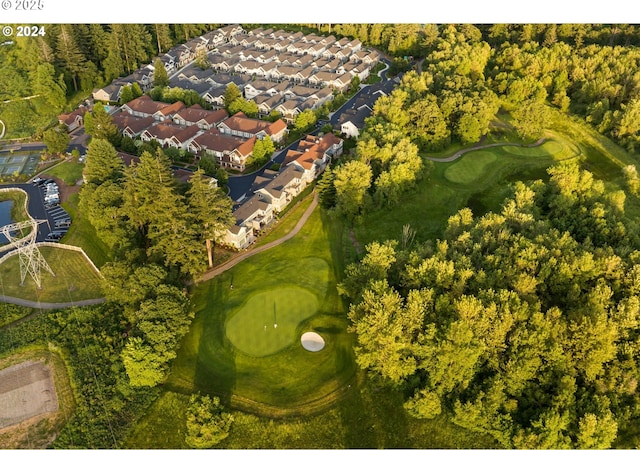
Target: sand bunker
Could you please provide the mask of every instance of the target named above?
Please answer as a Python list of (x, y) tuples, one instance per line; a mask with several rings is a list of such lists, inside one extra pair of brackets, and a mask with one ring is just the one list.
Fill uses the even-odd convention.
[(320, 351), (324, 348), (325, 344), (324, 339), (318, 334), (314, 332), (307, 332), (302, 335), (301, 339), (301, 343), (304, 348), (309, 351), (314, 352)]

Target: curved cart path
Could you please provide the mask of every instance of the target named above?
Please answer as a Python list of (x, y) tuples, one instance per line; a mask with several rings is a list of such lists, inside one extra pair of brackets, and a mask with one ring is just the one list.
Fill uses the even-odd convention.
[(231, 259), (219, 266), (203, 274), (198, 280), (198, 282), (207, 281), (233, 267), (237, 264), (254, 255), (270, 249), (277, 246), (286, 241), (292, 238), (299, 232), (315, 209), (318, 203), (318, 199), (317, 194), (315, 194), (312, 202), (292, 230), (284, 236), (260, 247), (254, 248)]
[(542, 138), (537, 141), (531, 144), (512, 143), (508, 142), (497, 143), (478, 145), (460, 150), (450, 156), (441, 158), (435, 157), (426, 157), (426, 159), (436, 162), (451, 162), (472, 151), (488, 148), (494, 147), (507, 146), (514, 146), (518, 147), (531, 148), (539, 146), (546, 142), (549, 138)]
[[(312, 202), (292, 230), (286, 235), (263, 246), (248, 251), (233, 258), (221, 265), (202, 275), (198, 281), (206, 281), (233, 267), (237, 264), (254, 255), (272, 248), (290, 239), (296, 235), (304, 225), (317, 206), (318, 202), (317, 194), (315, 194)], [(0, 295), (0, 302), (9, 303), (36, 309), (44, 309), (48, 310), (72, 307), (87, 306), (99, 304), (104, 302), (106, 298), (100, 298), (71, 302), (46, 303), (28, 300), (4, 295)]]

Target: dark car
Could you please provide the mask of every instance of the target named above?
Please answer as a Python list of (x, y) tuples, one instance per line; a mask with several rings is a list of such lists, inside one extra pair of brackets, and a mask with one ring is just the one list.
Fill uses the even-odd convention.
[(60, 230), (56, 231), (54, 231), (50, 232), (47, 236), (47, 239), (53, 239), (58, 240), (62, 238), (64, 236), (65, 232)]

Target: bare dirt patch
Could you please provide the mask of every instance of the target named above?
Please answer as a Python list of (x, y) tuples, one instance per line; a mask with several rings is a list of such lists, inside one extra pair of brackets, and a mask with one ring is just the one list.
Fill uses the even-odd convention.
[[(39, 409), (45, 411), (11, 425), (0, 424), (0, 449), (22, 449), (49, 448), (61, 429), (71, 415), (74, 407), (74, 398), (66, 366), (60, 355), (44, 348), (35, 348), (27, 351), (4, 356), (0, 361), (0, 392), (0, 415), (4, 420), (9, 412), (13, 410), (13, 417), (19, 413), (6, 399), (1, 397), (17, 386), (29, 384), (36, 379), (36, 384), (51, 383), (49, 392), (44, 395), (38, 397), (37, 401), (46, 406)], [(57, 408), (52, 408), (51, 397), (46, 396), (55, 395), (57, 402)], [(16, 422), (15, 418), (10, 422)]]
[(5, 427), (10, 427), (33, 417), (58, 411), (58, 401), (51, 369), (40, 361), (26, 361), (0, 371), (0, 413), (0, 434)]

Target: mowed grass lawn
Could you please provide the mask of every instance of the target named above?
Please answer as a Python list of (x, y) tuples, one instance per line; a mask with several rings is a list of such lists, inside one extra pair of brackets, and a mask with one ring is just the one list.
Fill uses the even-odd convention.
[[(357, 380), (348, 386), (343, 395), (334, 406), (327, 410), (311, 416), (290, 417), (276, 420), (239, 411), (231, 411), (234, 417), (230, 435), (215, 447), (222, 448), (462, 448), (498, 448), (498, 444), (488, 435), (471, 432), (453, 424), (449, 415), (443, 414), (433, 420), (422, 420), (413, 418), (407, 414), (402, 405), (404, 400), (401, 392), (380, 386), (372, 386), (361, 373)], [(149, 410), (148, 414), (133, 426), (123, 444), (124, 448), (185, 448), (186, 418), (189, 395), (166, 390)]]
[(52, 167), (44, 172), (45, 175), (53, 176), (63, 181), (69, 186), (75, 185), (78, 180), (82, 179), (82, 172), (85, 164), (72, 160), (66, 160)]
[(62, 242), (66, 244), (81, 247), (91, 259), (97, 267), (100, 267), (110, 260), (109, 249), (98, 237), (96, 230), (86, 217), (83, 216), (78, 206), (79, 200), (79, 194), (75, 193), (70, 196), (68, 200), (62, 204), (63, 208), (68, 212), (72, 219), (72, 223), (68, 233), (64, 237)]
[(21, 275), (18, 255), (14, 255), (0, 265), (0, 293), (9, 296), (35, 301), (56, 303), (98, 298), (102, 296), (99, 276), (93, 269), (81, 253), (70, 250), (50, 247), (40, 247), (39, 250), (56, 276), (52, 276), (47, 270), (41, 270), (41, 279), (42, 289), (38, 288), (31, 275), (27, 274), (24, 282), (24, 286), (20, 286)]
[(301, 323), (315, 314), (318, 310), (318, 302), (315, 294), (311, 291), (294, 284), (289, 286), (272, 287), (255, 293), (248, 298), (245, 303), (227, 322), (225, 330), (227, 338), (236, 349), (249, 355), (259, 357), (271, 355), (280, 351), (295, 343), (298, 328)]
[[(340, 234), (331, 232), (331, 223), (318, 208), (297, 236), (277, 247), (252, 257), (212, 280), (198, 285), (193, 294), (196, 315), (189, 334), (184, 339), (167, 384), (170, 389), (185, 392), (201, 391), (219, 395), (234, 407), (268, 415), (306, 414), (325, 408), (336, 400), (339, 390), (347, 384), (356, 371), (352, 351), (352, 338), (347, 332), (346, 308), (335, 288), (343, 268), (335, 265), (332, 256), (340, 242)], [(306, 351), (301, 347), (300, 336), (307, 331), (317, 331), (326, 341), (326, 348), (316, 353)]]
[[(613, 181), (621, 176), (621, 162), (630, 163), (633, 159), (622, 150), (604, 138), (592, 135), (588, 126), (566, 118), (553, 123), (557, 128), (545, 132), (548, 142), (536, 147), (498, 146), (472, 151), (451, 162), (435, 162), (435, 167), (431, 176), (420, 181), (415, 189), (404, 195), (402, 201), (391, 210), (383, 208), (370, 212), (366, 219), (355, 227), (356, 237), (362, 246), (374, 240), (401, 239), (404, 224), (409, 224), (416, 232), (416, 241), (440, 239), (449, 218), (463, 207), (470, 207), (476, 215), (499, 208), (511, 182), (521, 180), (546, 179), (546, 168), (558, 162), (578, 159), (586, 170), (597, 167), (596, 176)], [(454, 153), (447, 151), (433, 156), (440, 157)]]

